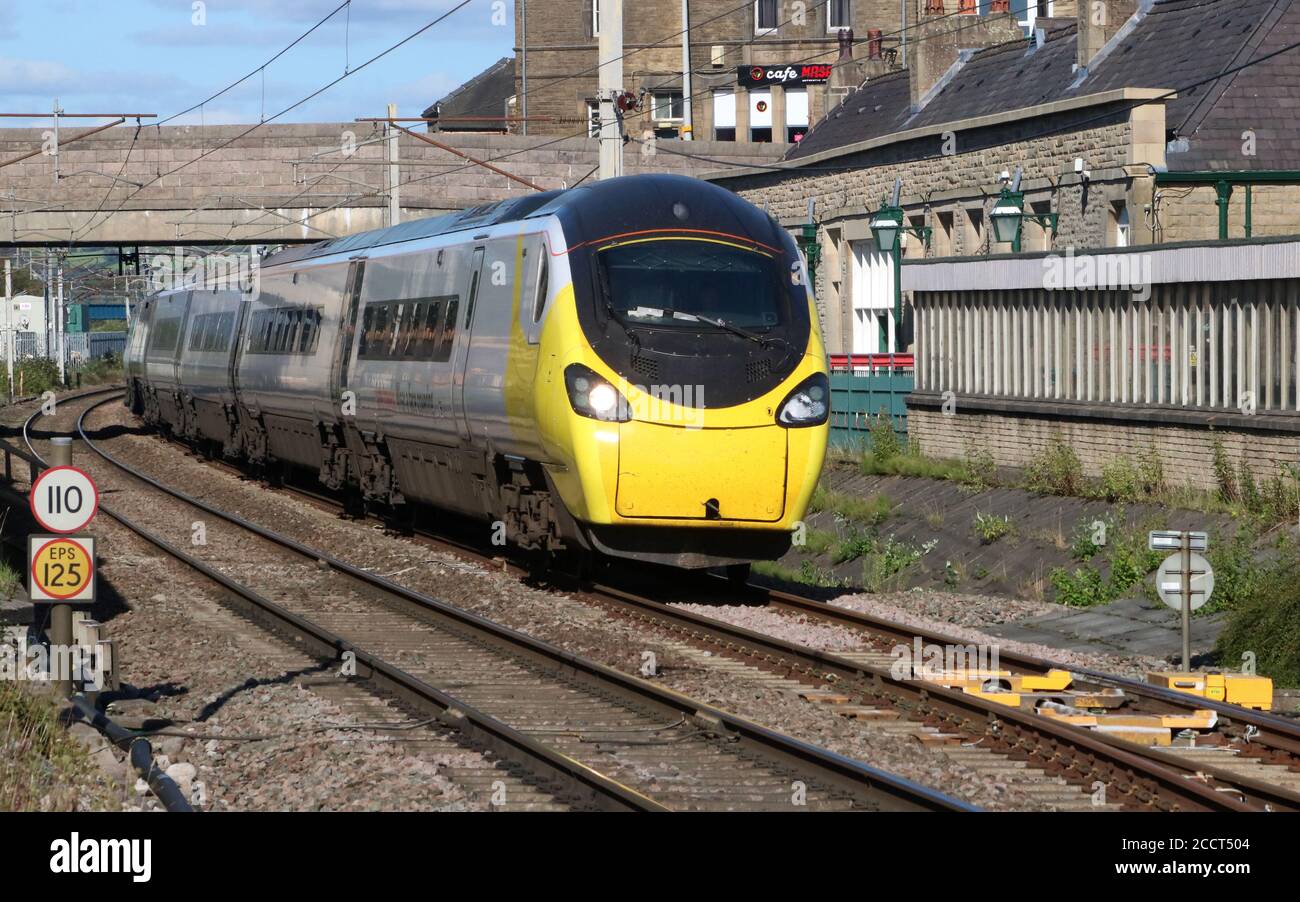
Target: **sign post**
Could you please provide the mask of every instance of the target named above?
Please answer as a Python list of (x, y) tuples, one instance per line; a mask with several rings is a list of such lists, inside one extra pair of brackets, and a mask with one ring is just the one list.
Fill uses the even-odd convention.
[(1210, 563), (1198, 552), (1208, 550), (1208, 534), (1204, 532), (1184, 531), (1154, 531), (1149, 534), (1149, 547), (1153, 550), (1167, 550), (1173, 548), (1178, 549), (1163, 561), (1157, 571), (1156, 582), (1157, 592), (1166, 605), (1180, 612), (1182, 628), (1182, 654), (1184, 671), (1191, 672), (1191, 613), (1205, 604), (1211, 596), (1214, 588), (1214, 574)]
[[(72, 439), (68, 437), (51, 438), (50, 467), (33, 481), (30, 496), (31, 510), (37, 522), (48, 531), (62, 536), (29, 536), (29, 593), (33, 603), (51, 603), (48, 632), (51, 663), (68, 660), (73, 642), (72, 603), (88, 604), (94, 600), (95, 574), (94, 542), (92, 538), (66, 536), (87, 527), (97, 511), (98, 495), (93, 482), (87, 474), (71, 466)], [(72, 693), (71, 674), (54, 673), (54, 689), (63, 697)]]

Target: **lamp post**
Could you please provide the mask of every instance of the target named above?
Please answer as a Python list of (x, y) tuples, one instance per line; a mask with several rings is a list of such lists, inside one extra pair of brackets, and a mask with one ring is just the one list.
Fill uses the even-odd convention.
[(814, 292), (816, 284), (816, 274), (820, 258), (820, 245), (817, 239), (817, 225), (815, 219), (815, 199), (809, 198), (808, 203), (808, 221), (801, 227), (800, 245), (805, 257), (808, 274), (808, 289), (810, 293)]
[(1022, 170), (1018, 167), (1010, 184), (1004, 184), (998, 200), (990, 214), (994, 237), (997, 242), (1011, 244), (1012, 253), (1020, 253), (1022, 249), (1022, 234), (1024, 220), (1032, 221), (1051, 232), (1054, 238), (1057, 229), (1059, 216), (1056, 212), (1041, 214), (1024, 212), (1024, 194), (1020, 190)]
[(911, 234), (923, 241), (928, 249), (932, 231), (928, 226), (917, 227), (906, 224), (904, 212), (899, 204), (901, 192), (901, 178), (897, 178), (895, 184), (891, 203), (882, 199), (882, 205), (873, 216), (869, 224), (877, 249), (889, 253), (893, 269), (894, 303), (893, 314), (896, 340), (901, 326), (901, 308), (902, 304), (900, 235), (904, 233)]

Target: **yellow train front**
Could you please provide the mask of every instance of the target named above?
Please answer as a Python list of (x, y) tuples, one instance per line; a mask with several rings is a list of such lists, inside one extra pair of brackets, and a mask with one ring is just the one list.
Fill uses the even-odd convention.
[(803, 517), (820, 473), (827, 443), (830, 396), (826, 360), (803, 260), (790, 236), (771, 217), (734, 194), (699, 181), (675, 176), (646, 176), (600, 184), (554, 204), (549, 249), (556, 296), (541, 332), (534, 390), (535, 417), (549, 481), (585, 545), (603, 555), (695, 568), (777, 558), (789, 548), (792, 530)]

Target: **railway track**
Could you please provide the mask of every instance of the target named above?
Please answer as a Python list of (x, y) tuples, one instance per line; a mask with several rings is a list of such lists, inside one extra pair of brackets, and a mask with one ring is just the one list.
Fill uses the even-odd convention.
[[(453, 607), (169, 488), (104, 451), (86, 431), (85, 416), (115, 397), (89, 404), (77, 417), (76, 431), (96, 456), (78, 461), (96, 477), (103, 497), (131, 498), (148, 509), (149, 523), (113, 503), (100, 509), (127, 529), (224, 588), (247, 617), (288, 637), (321, 659), (355, 663), (357, 677), (461, 732), (471, 743), (517, 765), (548, 791), (580, 807), (621, 810), (975, 810), (971, 806), (896, 776), (792, 738)], [(195, 510), (229, 525), (215, 542), (183, 549), (164, 535), (189, 536)], [(23, 435), (38, 458), (30, 428), (43, 414), (38, 410), (24, 423)]]
[[(1295, 768), (1296, 725), (1274, 717), (1189, 697), (1130, 680), (1073, 668), (1075, 676), (1098, 688), (1124, 691), (1141, 712), (1189, 712), (1201, 707), (1215, 709), (1221, 733), (1231, 742), (1221, 746), (1162, 751), (1141, 747), (917, 679), (898, 679), (890, 674), (890, 648), (918, 637), (925, 643), (964, 645), (962, 641), (785, 593), (749, 586), (740, 591), (724, 582), (711, 580), (713, 594), (725, 599), (797, 613), (860, 632), (873, 648), (833, 655), (673, 607), (662, 599), (614, 585), (585, 586), (578, 598), (670, 632), (688, 644), (806, 687), (809, 701), (837, 703), (839, 714), (877, 723), (894, 718), (921, 725), (923, 741), (953, 742), (952, 756), (981, 755), (991, 774), (1006, 775), (1006, 764), (1031, 765), (1086, 792), (1100, 784), (1108, 788), (1107, 800), (1127, 808), (1162, 810), (1300, 810), (1300, 777)], [(420, 538), (482, 563), (500, 564), (499, 559), (462, 542), (426, 532)], [(1043, 674), (1061, 665), (1009, 652), (1000, 652), (1001, 664), (1019, 673)], [(338, 503), (320, 493), (299, 491), (315, 503), (338, 508)]]

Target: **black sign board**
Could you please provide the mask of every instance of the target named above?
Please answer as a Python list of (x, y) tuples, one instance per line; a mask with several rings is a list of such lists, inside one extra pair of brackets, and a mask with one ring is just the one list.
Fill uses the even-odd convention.
[(773, 85), (794, 86), (825, 83), (830, 77), (834, 66), (827, 64), (778, 64), (765, 66), (759, 65), (738, 67), (738, 84), (747, 87), (757, 87)]

